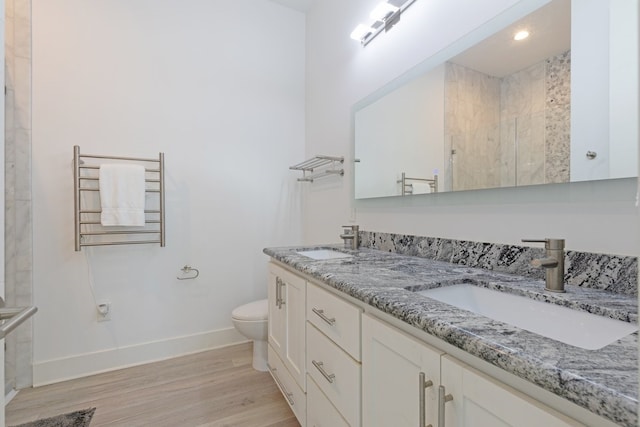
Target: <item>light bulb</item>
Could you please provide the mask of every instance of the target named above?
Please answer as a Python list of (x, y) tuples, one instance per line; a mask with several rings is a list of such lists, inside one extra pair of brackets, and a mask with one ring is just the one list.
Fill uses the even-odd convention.
[(523, 40), (529, 37), (530, 33), (528, 31), (524, 30), (517, 32), (514, 37), (514, 40), (519, 41)]

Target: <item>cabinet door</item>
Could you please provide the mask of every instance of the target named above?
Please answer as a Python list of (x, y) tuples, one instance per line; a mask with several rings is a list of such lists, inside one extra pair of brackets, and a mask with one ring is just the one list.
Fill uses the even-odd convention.
[(296, 381), (302, 389), (306, 391), (306, 373), (305, 369), (306, 359), (306, 280), (292, 274), (285, 274), (282, 278), (284, 285), (282, 288), (282, 308), (284, 311), (286, 330), (286, 342), (285, 351), (283, 357), (285, 364)]
[(420, 373), (424, 373), (427, 381), (431, 381), (434, 385), (425, 389), (425, 417), (424, 424), (437, 425), (437, 389), (440, 383), (440, 357), (442, 353), (424, 344), (394, 328), (368, 315), (362, 315), (362, 425), (369, 427), (407, 426), (414, 427), (420, 424)]
[(268, 282), (268, 341), (276, 353), (284, 359), (286, 334), (284, 310), (280, 307), (279, 300), (282, 286), (278, 274), (278, 270), (272, 266), (269, 271)]
[(445, 427), (482, 427), (486, 426), (497, 427), (568, 427), (583, 426), (579, 423), (515, 390), (481, 373), (449, 356), (443, 356), (441, 364), (442, 383), (445, 388), (445, 393), (454, 398), (450, 401), (445, 403)]
[(307, 425), (310, 427), (349, 427), (349, 425), (315, 383), (312, 378), (307, 378)]

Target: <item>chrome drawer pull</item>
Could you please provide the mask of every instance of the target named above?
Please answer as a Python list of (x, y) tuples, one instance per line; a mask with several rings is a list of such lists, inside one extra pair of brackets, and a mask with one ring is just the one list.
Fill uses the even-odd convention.
[(281, 281), (280, 277), (276, 276), (276, 292), (275, 303), (277, 308), (280, 309), (281, 307), (280, 302), (281, 304)]
[(283, 393), (285, 397), (291, 406), (294, 406), (293, 393), (288, 392), (284, 386), (279, 379), (276, 373), (277, 369), (276, 368), (272, 368), (270, 364), (267, 363), (267, 367), (271, 372), (274, 379), (276, 383)]
[[(426, 396), (425, 389), (433, 386), (433, 382), (430, 380), (426, 381), (426, 376), (424, 372), (420, 372), (419, 375), (419, 417), (420, 427), (425, 426), (426, 420), (426, 402), (425, 400)], [(432, 427), (432, 425), (430, 424), (425, 427)]]
[(445, 427), (445, 403), (453, 400), (453, 396), (450, 394), (446, 394), (445, 387), (442, 385), (439, 386), (438, 405), (439, 407), (438, 412), (438, 427)]
[(285, 285), (284, 281), (279, 277), (276, 277), (276, 306), (280, 309), (281, 309), (283, 304), (285, 304), (285, 300), (282, 296), (282, 289)]
[(323, 366), (323, 362), (318, 362), (312, 359), (312, 363), (325, 378), (329, 383), (333, 383), (335, 378), (335, 374), (329, 374), (324, 370)]
[(320, 309), (312, 308), (313, 313), (314, 313), (318, 316), (328, 324), (332, 326), (334, 326), (336, 319), (334, 318), (329, 318), (324, 314), (324, 310)]

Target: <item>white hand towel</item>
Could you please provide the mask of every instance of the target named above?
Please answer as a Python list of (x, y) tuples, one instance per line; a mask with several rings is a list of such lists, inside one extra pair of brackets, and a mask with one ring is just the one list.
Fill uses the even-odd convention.
[(430, 184), (426, 182), (414, 182), (412, 183), (412, 187), (413, 189), (412, 194), (427, 194), (432, 192)]
[(106, 226), (145, 226), (145, 171), (144, 166), (128, 164), (105, 164), (100, 166), (99, 177), (99, 186), (101, 205), (101, 225)]

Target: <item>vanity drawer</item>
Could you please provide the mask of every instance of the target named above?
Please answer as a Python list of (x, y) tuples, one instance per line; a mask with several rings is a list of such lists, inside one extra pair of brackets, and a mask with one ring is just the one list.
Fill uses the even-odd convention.
[(354, 358), (359, 361), (361, 360), (361, 344), (360, 340), (361, 328), (361, 309), (349, 303), (311, 283), (308, 283), (307, 290), (307, 320), (315, 326)]
[(295, 380), (288, 371), (279, 357), (270, 344), (268, 346), (268, 365), (269, 371), (293, 412), (302, 427), (306, 427), (306, 395), (303, 390), (299, 387)]
[(360, 397), (361, 365), (353, 359), (324, 335), (308, 321), (307, 326), (307, 372), (345, 419), (352, 426), (359, 426), (361, 401)]
[(307, 378), (307, 425), (310, 427), (350, 427), (348, 423), (344, 419), (323, 393), (312, 378)]

